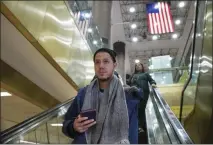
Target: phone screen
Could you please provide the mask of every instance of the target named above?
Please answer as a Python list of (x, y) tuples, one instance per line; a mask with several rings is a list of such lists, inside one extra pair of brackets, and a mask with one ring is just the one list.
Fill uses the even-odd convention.
[(96, 110), (94, 109), (90, 109), (88, 110), (84, 110), (79, 114), (83, 117), (88, 117), (88, 121), (90, 119), (94, 119), (95, 122), (96, 120)]

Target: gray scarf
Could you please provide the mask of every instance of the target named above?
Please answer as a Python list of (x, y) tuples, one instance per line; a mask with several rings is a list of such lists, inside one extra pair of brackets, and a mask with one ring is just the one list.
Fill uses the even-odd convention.
[(96, 109), (96, 125), (93, 126), (89, 128), (86, 132), (86, 140), (88, 144), (99, 144), (97, 143), (104, 144), (129, 144), (128, 135), (129, 123), (127, 106), (125, 96), (124, 90), (121, 83), (117, 77), (113, 76), (108, 89), (105, 89), (103, 94), (101, 94), (99, 86), (98, 80), (96, 79), (90, 83), (90, 84), (87, 88), (84, 101), (82, 108), (82, 110), (92, 109)]

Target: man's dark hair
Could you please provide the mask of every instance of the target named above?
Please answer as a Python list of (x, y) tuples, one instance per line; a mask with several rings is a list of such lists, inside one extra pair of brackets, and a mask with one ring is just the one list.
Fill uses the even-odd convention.
[(106, 48), (101, 48), (99, 49), (95, 52), (93, 57), (93, 61), (95, 61), (95, 57), (97, 53), (101, 52), (105, 52), (109, 54), (111, 57), (114, 63), (116, 62), (116, 54), (117, 56), (116, 52), (110, 49)]

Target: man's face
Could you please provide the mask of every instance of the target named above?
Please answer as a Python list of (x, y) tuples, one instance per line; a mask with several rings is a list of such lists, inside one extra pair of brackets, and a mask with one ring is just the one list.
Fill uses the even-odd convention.
[(95, 64), (94, 63), (95, 71), (96, 75), (100, 81), (105, 81), (109, 80), (112, 76), (115, 68), (117, 64), (113, 62), (113, 61), (110, 55), (106, 52), (100, 52), (96, 54), (94, 62)]

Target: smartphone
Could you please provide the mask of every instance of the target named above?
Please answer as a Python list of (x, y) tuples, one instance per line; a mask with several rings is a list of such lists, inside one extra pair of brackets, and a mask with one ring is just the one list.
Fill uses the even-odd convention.
[(95, 122), (96, 120), (96, 110), (94, 109), (88, 109), (90, 110), (85, 110), (81, 111), (80, 115), (82, 116), (80, 117), (88, 117), (88, 121), (90, 119), (94, 119)]

